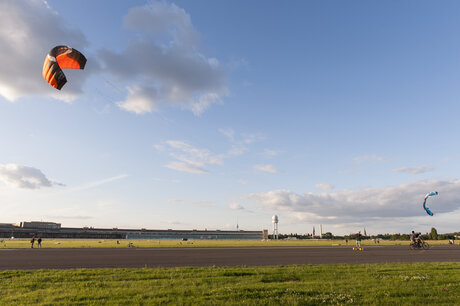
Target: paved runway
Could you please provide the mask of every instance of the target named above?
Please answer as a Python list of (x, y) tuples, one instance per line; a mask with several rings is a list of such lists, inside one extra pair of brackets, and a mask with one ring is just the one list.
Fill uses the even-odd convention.
[(435, 246), (428, 250), (409, 250), (408, 246), (370, 246), (361, 251), (353, 251), (351, 247), (243, 247), (221, 248), (125, 248), (111, 249), (107, 248), (93, 249), (89, 248), (75, 249), (0, 249), (0, 270), (19, 269), (58, 269), (81, 268), (115, 268), (130, 267), (135, 268), (150, 267), (213, 266), (251, 266), (274, 265), (309, 264), (337, 264), (344, 263), (353, 264), (376, 263), (413, 262), (460, 262), (460, 245)]

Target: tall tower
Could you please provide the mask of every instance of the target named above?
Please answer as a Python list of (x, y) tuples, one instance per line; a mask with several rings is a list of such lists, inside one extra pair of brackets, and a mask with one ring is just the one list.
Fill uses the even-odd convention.
[(275, 215), (272, 217), (273, 227), (273, 239), (278, 239), (278, 224), (279, 220), (277, 215)]
[(320, 237), (321, 239), (323, 234), (322, 229), (322, 224), (320, 224)]

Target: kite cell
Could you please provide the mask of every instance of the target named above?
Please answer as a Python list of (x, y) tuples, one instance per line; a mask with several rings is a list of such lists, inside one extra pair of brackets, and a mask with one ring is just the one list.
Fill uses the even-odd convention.
[(427, 213), (428, 215), (433, 216), (433, 214), (427, 206), (426, 208), (426, 202), (429, 197), (436, 195), (438, 195), (438, 192), (436, 191), (434, 192), (432, 192), (426, 195), (423, 203), (423, 207)]
[(62, 69), (84, 69), (87, 60), (84, 55), (75, 49), (67, 46), (55, 46), (47, 55), (44, 64), (42, 73), (44, 78), (50, 85), (59, 90), (62, 88), (67, 81)]

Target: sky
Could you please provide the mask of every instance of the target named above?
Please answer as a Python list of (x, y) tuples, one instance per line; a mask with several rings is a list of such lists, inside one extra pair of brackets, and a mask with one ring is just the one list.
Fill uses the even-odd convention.
[[(256, 1), (111, 1), (0, 0), (0, 224), (36, 220), (59, 222), (65, 227), (76, 226), (165, 229), (215, 229), (272, 230), (272, 215), (279, 215), (279, 233), (310, 233), (322, 223), (323, 232), (346, 234), (365, 229), (368, 234), (386, 233), (429, 232), (433, 226), (441, 233), (459, 231), (460, 203), (460, 124), (460, 38), (459, 1), (408, 1)], [(45, 56), (55, 45), (67, 45), (84, 53), (88, 61), (84, 70), (63, 70), (68, 81), (60, 91), (50, 86), (41, 75)], [(440, 193), (427, 201), (435, 216), (429, 217), (422, 208), (424, 196), (432, 190)]]

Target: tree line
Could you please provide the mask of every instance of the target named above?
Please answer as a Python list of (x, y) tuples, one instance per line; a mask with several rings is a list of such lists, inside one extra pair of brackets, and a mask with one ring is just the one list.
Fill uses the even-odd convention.
[[(334, 235), (330, 232), (325, 232), (321, 237), (318, 235), (313, 236), (312, 234), (299, 234), (295, 233), (285, 234), (278, 234), (279, 239), (320, 239), (354, 240), (356, 239), (357, 233), (346, 235)], [(422, 238), (426, 240), (454, 240), (460, 236), (460, 232), (447, 233), (443, 234), (438, 234), (436, 228), (432, 227), (429, 233), (422, 234)], [(392, 240), (410, 240), (410, 233), (395, 233), (391, 234), (387, 233), (386, 234), (368, 235), (362, 235), (362, 239), (369, 239)], [(269, 239), (273, 239), (273, 235), (269, 235)]]

